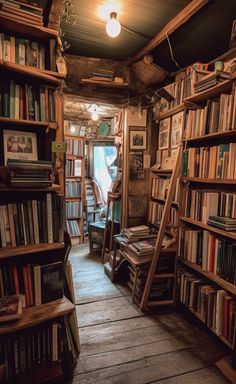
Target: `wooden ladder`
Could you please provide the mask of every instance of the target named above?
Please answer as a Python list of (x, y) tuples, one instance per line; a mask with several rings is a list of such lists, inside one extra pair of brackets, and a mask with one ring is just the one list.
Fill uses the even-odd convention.
[[(176, 277), (177, 252), (177, 248), (175, 255), (174, 272), (170, 274), (162, 274), (157, 272), (157, 267), (159, 258), (162, 251), (162, 247), (163, 239), (167, 229), (167, 225), (171, 206), (175, 192), (177, 180), (180, 174), (181, 156), (181, 147), (179, 147), (175, 165), (171, 176), (170, 185), (165, 203), (162, 217), (155, 246), (155, 250), (150, 266), (141, 301), (140, 306), (141, 309), (146, 309), (150, 307), (165, 305), (171, 305), (175, 304)], [(163, 300), (149, 301), (150, 293), (154, 277), (156, 279), (173, 279), (173, 287), (172, 298), (168, 300)]]

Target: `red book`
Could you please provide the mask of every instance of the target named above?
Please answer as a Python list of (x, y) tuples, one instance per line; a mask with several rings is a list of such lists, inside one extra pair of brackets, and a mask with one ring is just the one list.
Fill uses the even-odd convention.
[(31, 265), (29, 264), (27, 264), (27, 274), (28, 282), (29, 290), (30, 306), (34, 305), (33, 288), (32, 282), (31, 269)]
[(16, 265), (14, 264), (12, 268), (13, 270), (13, 277), (15, 289), (15, 292), (18, 296), (20, 292), (19, 285), (18, 273)]

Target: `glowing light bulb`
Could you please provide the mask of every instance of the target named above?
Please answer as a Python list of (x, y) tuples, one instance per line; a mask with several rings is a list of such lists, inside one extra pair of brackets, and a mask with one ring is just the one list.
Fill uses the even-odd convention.
[(110, 16), (110, 20), (107, 22), (106, 27), (106, 31), (109, 36), (113, 38), (117, 37), (120, 33), (121, 31), (121, 27), (120, 22), (116, 19), (117, 15), (116, 12), (111, 12)]
[(91, 117), (93, 121), (98, 121), (99, 117), (99, 115), (97, 111), (97, 108), (95, 107), (91, 114)]
[(70, 132), (73, 133), (76, 131), (75, 126), (72, 125), (70, 128)]

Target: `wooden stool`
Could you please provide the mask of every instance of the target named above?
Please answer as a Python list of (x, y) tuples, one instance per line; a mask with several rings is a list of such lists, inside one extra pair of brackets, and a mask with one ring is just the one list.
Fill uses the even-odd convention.
[(105, 257), (106, 245), (106, 241), (109, 229), (109, 214), (110, 206), (112, 203), (111, 221), (111, 225), (109, 243), (109, 254), (112, 250), (113, 244), (114, 224), (114, 220), (115, 206), (116, 201), (118, 201), (122, 193), (108, 192), (107, 206), (106, 219), (105, 229), (103, 242), (102, 253), (102, 264), (104, 261)]

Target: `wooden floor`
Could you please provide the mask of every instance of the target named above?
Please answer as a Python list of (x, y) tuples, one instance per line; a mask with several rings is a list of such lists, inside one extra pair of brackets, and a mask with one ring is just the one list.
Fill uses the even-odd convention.
[(181, 315), (171, 311), (160, 311), (154, 315), (146, 315), (132, 302), (130, 292), (126, 287), (112, 284), (105, 274), (99, 254), (90, 256), (87, 245), (73, 247), (70, 256), (70, 260), (72, 264), (76, 297), (77, 311), (81, 344), (81, 351), (77, 366), (74, 373), (73, 384), (86, 384), (90, 383), (105, 384), (111, 383), (128, 384), (158, 383), (167, 384), (224, 384), (228, 382), (214, 366), (215, 362), (225, 354), (225, 349), (210, 336), (191, 324)]

